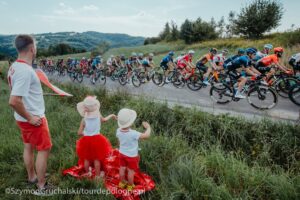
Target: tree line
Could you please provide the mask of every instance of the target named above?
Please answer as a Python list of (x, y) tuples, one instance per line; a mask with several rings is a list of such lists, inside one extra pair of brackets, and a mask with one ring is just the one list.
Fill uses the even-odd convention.
[(37, 53), (37, 57), (46, 57), (51, 56), (64, 55), (68, 54), (81, 53), (86, 52), (86, 49), (78, 49), (71, 46), (67, 44), (63, 43), (60, 43), (55, 45), (51, 45), (47, 48), (44, 48), (38, 49)]
[(187, 19), (181, 24), (180, 29), (174, 21), (168, 22), (166, 23), (162, 32), (156, 37), (146, 38), (143, 45), (154, 44), (161, 41), (165, 41), (169, 42), (181, 39), (187, 44), (191, 44), (191, 43), (220, 38), (228, 38), (238, 36), (246, 37), (252, 39), (257, 39), (262, 37), (264, 33), (268, 32), (279, 26), (280, 21), (283, 15), (283, 6), (281, 2), (277, 0), (252, 0), (249, 4), (242, 8), (239, 13), (232, 11), (228, 14), (227, 21), (223, 16), (217, 23), (213, 17), (209, 22), (208, 22), (201, 19), (200, 17), (194, 21)]

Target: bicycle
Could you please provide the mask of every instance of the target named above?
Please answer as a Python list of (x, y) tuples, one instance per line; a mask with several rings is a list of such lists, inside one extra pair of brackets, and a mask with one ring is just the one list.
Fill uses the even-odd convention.
[(160, 68), (158, 67), (154, 68), (151, 68), (151, 70), (147, 72), (146, 70), (139, 73), (138, 75), (142, 84), (143, 84), (150, 81), (151, 79), (152, 81), (155, 85), (156, 85), (160, 86), (164, 80), (163, 74), (159, 73)]
[[(261, 77), (256, 78), (252, 78), (247, 81), (240, 94), (246, 94), (247, 102), (253, 107), (260, 110), (266, 110), (274, 108), (278, 104), (278, 99), (277, 92), (271, 87), (265, 86), (267, 85), (262, 84)], [(212, 85), (210, 92), (210, 96), (213, 101), (219, 104), (226, 104), (232, 101), (238, 102), (241, 99), (235, 97), (236, 90), (235, 86), (238, 82), (232, 76), (227, 77), (225, 82)]]
[(299, 106), (300, 106), (300, 81), (298, 81), (295, 85), (291, 87), (289, 92), (288, 95), (290, 100), (295, 104)]
[(95, 85), (98, 81), (100, 84), (101, 85), (105, 85), (106, 83), (106, 76), (105, 69), (96, 69), (96, 75), (94, 79), (93, 76), (92, 76), (90, 80), (93, 85)]

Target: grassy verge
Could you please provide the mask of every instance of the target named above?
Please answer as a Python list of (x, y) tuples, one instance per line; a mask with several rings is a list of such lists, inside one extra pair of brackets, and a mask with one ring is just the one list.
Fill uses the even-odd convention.
[[(148, 140), (140, 143), (141, 151), (141, 170), (146, 172), (154, 178), (157, 186), (155, 190), (142, 196), (142, 199), (288, 199), (299, 199), (300, 189), (300, 135), (299, 126), (287, 124), (264, 121), (257, 123), (250, 122), (240, 118), (229, 117), (225, 115), (216, 116), (186, 108), (178, 107), (171, 109), (165, 104), (150, 102), (144, 99), (135, 99), (122, 92), (111, 96), (104, 90), (93, 91), (80, 86), (70, 85), (60, 85), (67, 91), (75, 95), (71, 98), (45, 97), (46, 103), (46, 112), (54, 145), (49, 160), (48, 172), (50, 173), (50, 181), (61, 188), (76, 188), (95, 189), (104, 186), (88, 181), (79, 181), (69, 177), (63, 177), (60, 171), (76, 164), (75, 142), (78, 138), (76, 133), (80, 122), (80, 117), (76, 110), (75, 104), (82, 100), (87, 94), (97, 95), (100, 100), (103, 115), (117, 113), (120, 108), (127, 107), (135, 109), (138, 114), (136, 128), (140, 130), (141, 121), (146, 120), (150, 122), (153, 128), (152, 137)], [(0, 131), (1, 135), (0, 146), (0, 199), (40, 199), (29, 195), (4, 195), (5, 188), (25, 188), (26, 174), (22, 160), (22, 144), (19, 131), (15, 124), (12, 112), (7, 103), (9, 96), (9, 90), (4, 81), (0, 80)], [(114, 121), (102, 125), (102, 133), (109, 138), (113, 146), (118, 147), (115, 133), (117, 125)], [(112, 195), (57, 195), (48, 199), (113, 199)]]

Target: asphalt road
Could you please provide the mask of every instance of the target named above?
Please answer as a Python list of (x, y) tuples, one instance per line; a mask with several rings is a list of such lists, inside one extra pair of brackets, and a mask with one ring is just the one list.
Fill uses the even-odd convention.
[[(164, 85), (163, 87), (159, 87), (151, 82), (142, 85), (138, 88), (134, 87), (132, 84), (121, 86), (118, 81), (112, 81), (108, 77), (105, 86), (99, 85), (95, 86), (91, 84), (89, 78), (85, 78), (81, 84), (84, 84), (90, 87), (105, 87), (108, 91), (112, 92), (119, 91), (124, 91), (132, 95), (143, 96), (151, 99), (151, 100), (167, 102), (170, 106), (179, 105), (190, 107), (211, 113), (216, 114), (223, 114), (227, 113), (231, 115), (238, 116), (242, 116), (251, 119), (260, 120), (265, 117), (270, 118), (275, 120), (294, 121), (299, 120), (300, 112), (300, 108), (294, 104), (288, 99), (280, 97), (277, 105), (273, 109), (265, 111), (261, 111), (254, 108), (250, 105), (246, 99), (243, 99), (238, 102), (231, 102), (225, 105), (216, 104), (211, 99), (209, 95), (209, 87), (205, 88), (195, 92), (188, 89), (187, 86), (181, 89), (176, 88), (171, 84)], [(60, 82), (69, 82), (71, 81), (68, 76), (60, 78), (54, 75), (48, 77), (51, 79)]]

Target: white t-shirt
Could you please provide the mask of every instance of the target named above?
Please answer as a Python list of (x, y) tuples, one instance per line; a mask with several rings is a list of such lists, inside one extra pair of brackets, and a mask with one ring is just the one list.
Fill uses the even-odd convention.
[(120, 127), (117, 131), (116, 135), (119, 140), (120, 144), (120, 148), (119, 151), (124, 155), (130, 157), (134, 157), (138, 156), (138, 141), (141, 134), (141, 133), (138, 132), (134, 130), (130, 129), (127, 132), (121, 131)]
[[(43, 92), (40, 81), (37, 75), (31, 66), (25, 63), (21, 62), (14, 62), (11, 66), (8, 72), (8, 78), (9, 84), (11, 88), (11, 96), (22, 96), (22, 100), (26, 111), (33, 115), (41, 117), (45, 117), (45, 107), (44, 103)], [(27, 122), (27, 120), (22, 117), (17, 113), (15, 111), (14, 116), (17, 121)]]
[(92, 136), (96, 135), (100, 133), (101, 125), (100, 117), (95, 117), (97, 118), (84, 118), (85, 126), (84, 130), (83, 131), (84, 136)]

